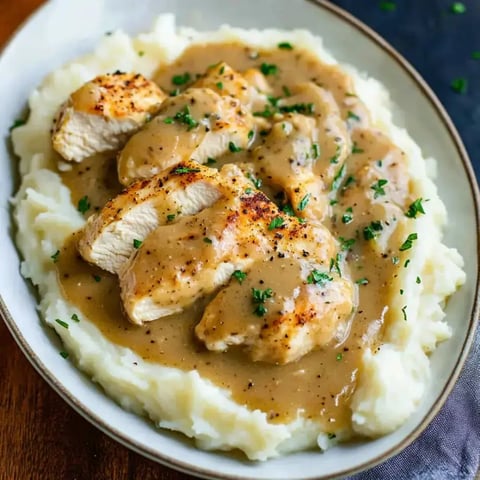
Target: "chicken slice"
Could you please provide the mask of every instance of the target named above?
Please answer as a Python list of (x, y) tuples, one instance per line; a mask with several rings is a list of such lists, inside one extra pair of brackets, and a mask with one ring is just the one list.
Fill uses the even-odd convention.
[(254, 111), (266, 102), (267, 98), (266, 94), (271, 93), (271, 89), (264, 75), (256, 69), (250, 69), (242, 74), (233, 69), (224, 61), (212, 66), (207, 70), (206, 74), (194, 83), (191, 87), (202, 88), (207, 88), (211, 89), (222, 96), (230, 96), (239, 100), (245, 106)]
[(181, 218), (176, 224), (161, 226), (147, 236), (120, 276), (121, 294), (125, 310), (133, 323), (141, 324), (182, 310), (227, 282), (233, 272), (238, 269), (245, 269), (258, 260), (275, 256), (310, 255), (326, 268), (335, 253), (335, 242), (326, 228), (319, 224), (302, 224), (297, 218), (285, 216), (263, 193), (251, 188), (251, 184), (233, 164), (222, 168), (221, 174), (225, 180), (226, 188), (230, 185), (231, 195), (222, 197), (212, 206), (193, 216)]
[(52, 137), (53, 147), (65, 160), (79, 162), (96, 153), (105, 152), (122, 148), (130, 136), (141, 128), (159, 109), (166, 96), (156, 84), (139, 74), (117, 72), (113, 74), (101, 75), (86, 83), (82, 87), (75, 91), (61, 107), (56, 117)]
[(138, 178), (148, 178), (182, 161), (191, 159), (204, 164), (210, 158), (214, 158), (229, 150), (247, 148), (249, 141), (248, 135), (252, 125), (252, 117), (244, 109), (239, 101), (231, 97), (222, 97), (209, 88), (191, 88), (178, 96), (169, 98), (165, 101), (159, 114), (139, 132), (130, 139), (120, 154), (118, 160), (118, 171), (120, 182), (126, 186)]
[(315, 264), (302, 258), (276, 258), (274, 260), (255, 263), (242, 280), (237, 279), (243, 277), (232, 278), (228, 286), (221, 290), (207, 307), (200, 322), (195, 329), (196, 334), (209, 350), (224, 352), (231, 346), (243, 346), (252, 360), (283, 364), (295, 361), (315, 349), (327, 345), (333, 340), (338, 341), (352, 312), (354, 288), (351, 282), (319, 266), (317, 271)]
[(135, 249), (135, 245), (144, 240), (149, 233), (159, 226), (175, 222), (183, 216), (194, 214), (211, 205), (223, 195), (221, 182), (217, 171), (197, 164), (183, 163), (169, 171), (157, 175), (149, 179), (136, 182), (106, 204), (100, 212), (90, 217), (82, 233), (78, 244), (79, 252), (85, 260), (113, 273), (119, 273)]

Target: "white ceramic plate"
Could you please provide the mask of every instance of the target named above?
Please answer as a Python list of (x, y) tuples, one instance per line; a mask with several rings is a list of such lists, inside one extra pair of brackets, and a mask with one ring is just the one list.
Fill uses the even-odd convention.
[[(0, 238), (2, 266), (0, 270), (0, 306), (10, 330), (25, 354), (43, 377), (69, 404), (96, 426), (125, 445), (154, 460), (180, 470), (208, 478), (297, 479), (329, 478), (346, 475), (372, 466), (400, 451), (418, 436), (439, 409), (454, 384), (470, 346), (477, 316), (478, 236), (478, 192), (473, 172), (460, 139), (448, 117), (431, 91), (409, 65), (389, 46), (366, 27), (336, 7), (320, 2), (301, 0), (142, 0), (73, 0), (67, 1), (53, 0), (31, 17), (6, 48), (0, 60), (0, 96), (2, 103), (0, 130), (5, 140), (0, 147)], [(176, 12), (179, 24), (192, 26), (198, 29), (213, 29), (225, 23), (248, 28), (306, 28), (324, 37), (326, 46), (341, 61), (349, 63), (381, 80), (391, 92), (395, 104), (402, 107), (395, 110), (395, 123), (406, 126), (426, 155), (438, 159), (438, 187), (450, 215), (450, 223), (445, 239), (447, 245), (456, 247), (466, 260), (467, 283), (448, 304), (448, 320), (454, 331), (453, 338), (441, 345), (432, 357), (432, 383), (420, 408), (400, 430), (379, 440), (334, 448), (325, 453), (303, 452), (262, 463), (248, 463), (224, 454), (200, 451), (181, 436), (155, 430), (147, 421), (121, 409), (70, 363), (60, 361), (58, 352), (61, 348), (54, 334), (43, 326), (35, 310), (36, 299), (32, 290), (19, 274), (19, 256), (13, 243), (9, 199), (16, 189), (16, 170), (7, 139), (9, 126), (21, 113), (30, 92), (46, 74), (68, 60), (91, 49), (104, 32), (120, 27), (132, 34), (149, 30), (154, 17), (165, 12)]]

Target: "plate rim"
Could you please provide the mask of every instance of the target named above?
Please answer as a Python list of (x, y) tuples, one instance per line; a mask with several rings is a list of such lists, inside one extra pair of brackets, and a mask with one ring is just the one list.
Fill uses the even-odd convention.
[[(93, 412), (60, 383), (56, 380), (24, 338), (0, 293), (0, 316), (18, 346), (29, 362), (50, 387), (72, 408), (92, 425), (127, 448), (155, 462), (181, 472), (216, 480), (255, 480), (257, 477), (247, 477), (234, 474), (222, 475), (210, 469), (192, 465), (170, 456), (139, 444), (123, 432), (112, 426), (106, 424), (97, 414)], [(371, 28), (347, 11), (327, 0), (304, 0), (304, 1), (334, 14), (337, 18), (355, 28), (360, 34), (365, 36), (378, 46), (409, 76), (432, 106), (437, 116), (446, 129), (460, 159), (470, 187), (474, 208), (476, 231), (480, 232), (480, 191), (470, 158), (459, 133), (447, 111), (431, 88), (409, 61), (388, 42)], [(471, 310), (467, 333), (460, 353), (451, 374), (430, 410), (426, 413), (415, 429), (396, 445), (374, 458), (355, 467), (346, 469), (335, 474), (335, 478), (340, 478), (370, 469), (399, 453), (419, 437), (444, 405), (455, 385), (471, 349), (479, 322), (480, 310), (480, 274), (477, 272), (474, 290), (474, 300)], [(53, 5), (52, 0), (48, 0), (33, 11), (14, 31), (0, 51), (0, 58), (10, 46), (24, 27), (32, 21), (42, 12)], [(331, 477), (321, 475), (314, 477), (301, 477), (305, 480), (326, 480)], [(480, 235), (477, 234), (476, 244), (477, 258), (480, 258)]]

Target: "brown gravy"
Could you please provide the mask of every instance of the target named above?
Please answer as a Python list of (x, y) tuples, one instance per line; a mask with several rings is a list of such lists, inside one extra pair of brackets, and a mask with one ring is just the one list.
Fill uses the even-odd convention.
[[(176, 88), (172, 83), (172, 76), (188, 72), (193, 78), (209, 66), (223, 60), (239, 71), (266, 63), (278, 66), (278, 74), (268, 78), (277, 96), (300, 82), (313, 81), (329, 90), (341, 109), (343, 118), (348, 122), (353, 113), (359, 120), (350, 129), (355, 148), (345, 164), (341, 186), (331, 193), (330, 215), (326, 223), (336, 238), (355, 241), (347, 250), (346, 257), (353, 280), (358, 282), (358, 306), (345, 339), (342, 343), (312, 352), (294, 363), (281, 366), (252, 361), (239, 349), (232, 348), (226, 353), (209, 352), (194, 336), (194, 328), (210, 298), (204, 298), (182, 313), (151, 322), (142, 328), (128, 322), (122, 312), (117, 278), (85, 262), (77, 252), (75, 235), (67, 241), (59, 256), (58, 273), (65, 297), (96, 325), (104, 335), (116, 344), (130, 348), (146, 360), (188, 371), (194, 370), (217, 385), (229, 389), (234, 400), (251, 408), (265, 411), (272, 422), (284, 422), (294, 419), (300, 409), (305, 417), (319, 419), (327, 431), (336, 431), (350, 425), (350, 398), (355, 389), (363, 351), (367, 345), (374, 346), (380, 344), (383, 325), (388, 321), (390, 298), (402, 255), (397, 254), (402, 232), (397, 226), (397, 217), (409, 201), (409, 186), (404, 174), (403, 153), (381, 134), (370, 129), (367, 111), (358, 98), (352, 94), (353, 86), (350, 79), (335, 66), (325, 65), (307, 52), (279, 50), (254, 52), (251, 48), (234, 44), (213, 44), (189, 48), (176, 63), (158, 71), (155, 78), (158, 84), (168, 92)], [(87, 214), (100, 207), (120, 190), (113, 161), (106, 155), (101, 162), (98, 157), (73, 166), (73, 171), (61, 174), (64, 182), (71, 189), (74, 203), (87, 194), (93, 206)], [(382, 232), (373, 232), (382, 237), (377, 246), (365, 239), (364, 229), (376, 221), (382, 221)], [(381, 202), (371, 199), (371, 186), (379, 177), (389, 181)], [(277, 278), (275, 270), (262, 274), (266, 284), (273, 287), (280, 282), (288, 283), (289, 277)], [(232, 156), (228, 154), (220, 162), (225, 163)]]

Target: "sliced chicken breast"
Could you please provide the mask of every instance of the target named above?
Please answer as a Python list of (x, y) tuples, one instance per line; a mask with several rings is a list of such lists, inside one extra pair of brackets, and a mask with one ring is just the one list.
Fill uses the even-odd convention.
[[(200, 322), (195, 329), (197, 337), (204, 342), (209, 350), (224, 352), (231, 346), (243, 346), (253, 361), (261, 361), (279, 364), (283, 364), (295, 361), (316, 348), (326, 346), (340, 335), (352, 312), (354, 292), (352, 283), (333, 272), (304, 258), (276, 258), (272, 261), (256, 262), (244, 277), (239, 276), (233, 277), (228, 285), (219, 292), (215, 298), (207, 307)], [(230, 307), (233, 303), (237, 306), (233, 312)]]
[(190, 88), (180, 95), (170, 98), (165, 101), (159, 114), (139, 132), (130, 139), (120, 154), (118, 160), (118, 171), (120, 182), (126, 186), (138, 178), (148, 178), (184, 160), (194, 160), (199, 163), (206, 163), (229, 150), (245, 149), (249, 142), (249, 132), (254, 124), (251, 115), (247, 113), (239, 101), (229, 96), (223, 97), (208, 88)]
[(80, 89), (76, 90), (61, 107), (56, 117), (53, 130), (52, 139), (53, 148), (66, 160), (80, 162), (93, 154), (122, 148), (130, 136), (141, 128), (159, 109), (166, 96), (156, 84), (139, 74), (117, 72), (113, 74), (101, 75), (83, 85)]
[(100, 212), (90, 217), (81, 235), (78, 245), (79, 251), (85, 260), (113, 273), (119, 273), (138, 245), (158, 226), (176, 222), (182, 216), (194, 214), (211, 205), (223, 195), (221, 182), (217, 171), (191, 162), (182, 164), (170, 170), (146, 180), (136, 182), (106, 204)]

